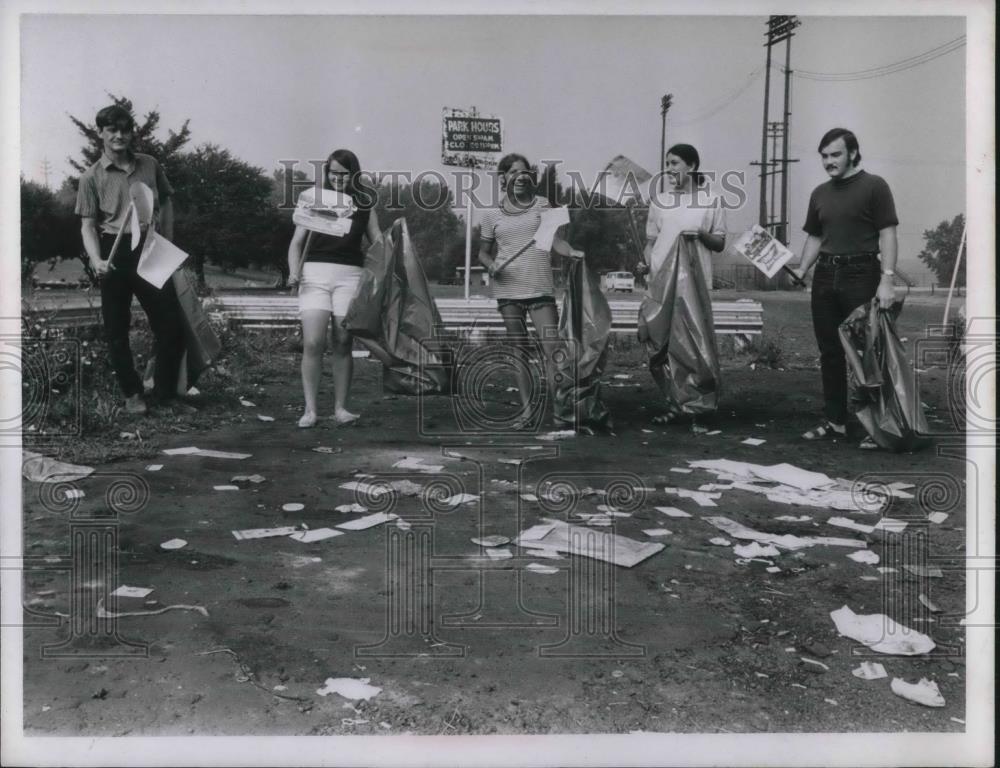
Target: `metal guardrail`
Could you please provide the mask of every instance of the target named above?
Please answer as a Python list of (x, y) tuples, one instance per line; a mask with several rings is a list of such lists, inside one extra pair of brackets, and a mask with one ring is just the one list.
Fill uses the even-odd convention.
[[(299, 323), (297, 298), (290, 295), (265, 295), (217, 294), (204, 300), (204, 308), (209, 315), (242, 327), (253, 328), (277, 328), (295, 326)], [(100, 296), (67, 298), (60, 302), (47, 302), (25, 316), (29, 323), (43, 321), (50, 329), (101, 325)], [(502, 329), (503, 324), (494, 300), (436, 299), (445, 329), (458, 331)], [(763, 333), (763, 306), (756, 300), (743, 299), (732, 301), (717, 301), (712, 303), (714, 326), (716, 334), (733, 334), (747, 337)], [(609, 301), (612, 314), (612, 333), (634, 333), (637, 329), (639, 301)], [(138, 310), (138, 302), (132, 307)]]

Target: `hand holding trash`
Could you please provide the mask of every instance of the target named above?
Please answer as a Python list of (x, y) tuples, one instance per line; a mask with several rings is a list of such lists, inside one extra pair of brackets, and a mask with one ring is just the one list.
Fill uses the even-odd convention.
[(878, 287), (876, 295), (879, 307), (882, 311), (888, 311), (896, 301), (896, 296), (895, 287), (892, 281), (892, 276), (883, 274)]

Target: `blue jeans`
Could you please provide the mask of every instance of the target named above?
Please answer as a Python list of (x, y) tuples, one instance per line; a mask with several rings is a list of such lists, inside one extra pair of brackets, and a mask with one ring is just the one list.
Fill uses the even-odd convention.
[(836, 424), (847, 424), (847, 372), (845, 355), (838, 333), (839, 326), (855, 308), (870, 301), (875, 296), (880, 279), (880, 262), (873, 256), (868, 260), (837, 266), (821, 263), (817, 265), (812, 283), (811, 306), (814, 329), (819, 349), (823, 391), (825, 418)]

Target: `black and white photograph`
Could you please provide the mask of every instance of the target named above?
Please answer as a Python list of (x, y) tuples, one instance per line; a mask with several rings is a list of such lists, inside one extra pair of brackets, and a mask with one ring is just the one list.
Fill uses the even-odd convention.
[(995, 4), (984, 0), (809, 3), (468, 3), (80, 2), (0, 0), (3, 51), (0, 330), (0, 424), (3, 764), (8, 765), (768, 765), (992, 765), (995, 757)]

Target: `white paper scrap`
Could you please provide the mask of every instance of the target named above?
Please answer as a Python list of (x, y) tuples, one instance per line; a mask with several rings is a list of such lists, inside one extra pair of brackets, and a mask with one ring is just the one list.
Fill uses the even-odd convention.
[(948, 518), (949, 514), (942, 512), (933, 512), (927, 516), (928, 521), (935, 524), (941, 524)]
[(930, 611), (936, 613), (940, 612), (940, 608), (922, 593), (918, 595), (919, 602), (923, 605)]
[(144, 598), (154, 591), (153, 588), (146, 588), (121, 585), (111, 593), (112, 596), (130, 598)]
[(758, 446), (764, 444), (767, 440), (756, 438), (750, 437), (740, 442), (743, 444), (751, 446)]
[(795, 523), (812, 521), (812, 517), (807, 515), (797, 516), (782, 515), (774, 518), (776, 520), (786, 522), (795, 522)]
[(305, 505), (301, 503), (291, 502), (293, 503), (286, 503), (282, 505), (282, 510), (286, 512), (296, 512), (304, 510)]
[(683, 474), (689, 474), (693, 472), (690, 468), (672, 467), (668, 470), (671, 472)]
[(162, 452), (167, 455), (191, 455), (209, 458), (230, 459), (234, 459), (239, 460), (249, 458), (253, 455), (251, 454), (221, 451), (210, 449), (202, 449), (195, 447), (184, 447), (186, 448), (164, 449)]
[(874, 526), (858, 523), (850, 519), (842, 517), (833, 517), (827, 520), (827, 524), (835, 526), (854, 530), (865, 533), (872, 533), (874, 530)]
[(322, 540), (333, 537), (343, 535), (343, 531), (338, 531), (328, 528), (319, 528), (311, 530), (297, 532), (288, 537), (303, 543), (309, 543)]
[(299, 529), (294, 526), (286, 526), (282, 527), (254, 529), (237, 530), (231, 531), (237, 540), (246, 540), (282, 536), (288, 536), (294, 533)]
[(338, 486), (342, 489), (354, 491), (358, 493), (376, 498), (380, 496), (391, 492), (391, 488), (383, 484), (376, 485), (357, 481), (351, 481)]
[(935, 646), (934, 641), (924, 634), (896, 622), (884, 614), (857, 615), (846, 605), (830, 614), (840, 634), (860, 642), (877, 652), (893, 655), (921, 655), (930, 652)]
[(525, 568), (525, 570), (537, 573), (550, 575), (559, 573), (561, 569), (557, 567), (549, 566), (537, 563), (530, 563)]
[(546, 433), (536, 436), (536, 439), (547, 441), (553, 441), (574, 438), (576, 434), (575, 430), (570, 429), (568, 430), (559, 430)]
[(444, 465), (432, 465), (424, 464), (422, 458), (416, 457), (407, 457), (392, 464), (393, 468), (410, 469), (428, 473), (441, 473), (444, 469)]
[(899, 678), (894, 678), (890, 685), (891, 691), (896, 695), (924, 706), (937, 708), (944, 707), (946, 702), (935, 682), (922, 677), (918, 683), (911, 684)]
[(692, 517), (692, 515), (684, 511), (674, 507), (666, 507), (658, 506), (654, 508), (670, 517), (679, 518), (687, 518)]
[(345, 530), (363, 530), (397, 519), (398, 515), (391, 513), (380, 512), (376, 513), (339, 524), (335, 527)]
[(523, 531), (518, 537), (520, 541), (529, 542), (537, 541), (544, 538), (548, 534), (556, 527), (554, 523), (538, 524)]
[(334, 508), (336, 512), (344, 514), (351, 513), (364, 513), (368, 511), (368, 508), (358, 503), (354, 502), (354, 503), (339, 505)]
[(246, 482), (257, 484), (264, 482), (266, 478), (264, 476), (257, 474), (251, 475), (237, 475), (231, 478), (231, 483)]
[(158, 471), (162, 470), (163, 466), (162, 464), (153, 464), (146, 466), (145, 470), (152, 472)]
[(771, 545), (762, 546), (759, 542), (754, 541), (748, 544), (733, 546), (733, 552), (739, 557), (745, 558), (764, 557), (775, 557), (780, 555), (780, 551), (775, 546)]
[(875, 530), (881, 530), (896, 533), (900, 533), (904, 531), (908, 522), (886, 517), (882, 517), (874, 527)]
[(653, 529), (644, 529), (643, 533), (651, 537), (659, 537), (673, 535), (672, 531), (664, 528), (657, 528)]
[(262, 414), (257, 414), (257, 419), (262, 422), (271, 422), (276, 421), (274, 417)]
[(880, 559), (878, 554), (872, 551), (866, 549), (853, 552), (847, 555), (848, 558), (857, 562), (866, 564), (875, 565), (879, 563)]
[(512, 552), (506, 548), (498, 549), (500, 548), (489, 548), (485, 550), (488, 557), (493, 560), (498, 560), (509, 559), (513, 557)]
[(714, 537), (708, 541), (710, 543), (717, 546), (730, 546), (732, 542), (722, 537)]
[(182, 548), (187, 545), (187, 541), (179, 538), (173, 538), (160, 544), (161, 549), (168, 550), (174, 550)]
[(240, 491), (239, 487), (235, 485), (216, 485), (212, 488), (217, 491)]
[(479, 495), (460, 493), (444, 499), (441, 502), (447, 506), (454, 507), (465, 504), (469, 504), (479, 500)]
[(538, 497), (534, 494), (528, 493), (520, 494), (520, 498), (524, 501), (529, 502), (538, 502)]
[(886, 671), (883, 665), (877, 662), (865, 661), (858, 667), (851, 671), (854, 676), (864, 680), (875, 680), (884, 678), (888, 676)]
[(349, 699), (356, 700), (360, 699), (367, 700), (379, 694), (383, 688), (370, 685), (370, 678), (353, 679), (349, 678), (328, 678), (321, 689), (317, 689), (317, 695), (324, 696), (335, 693)]
[(246, 399), (245, 399), (240, 398), (240, 403), (242, 406), (252, 408), (257, 406), (253, 403), (253, 402)]
[(545, 251), (551, 250), (554, 238), (558, 228), (570, 222), (568, 211), (567, 207), (557, 207), (544, 210), (540, 216), (540, 224), (533, 237), (535, 247)]
[(503, 535), (496, 534), (487, 536), (472, 538), (471, 541), (479, 546), (488, 547), (496, 547), (505, 545), (510, 543), (510, 538)]
[(699, 506), (706, 507), (713, 507), (717, 506), (713, 500), (721, 497), (721, 493), (708, 493), (697, 491), (692, 491), (682, 488), (667, 486), (663, 490), (669, 494), (676, 495), (682, 498), (689, 498), (696, 502)]

